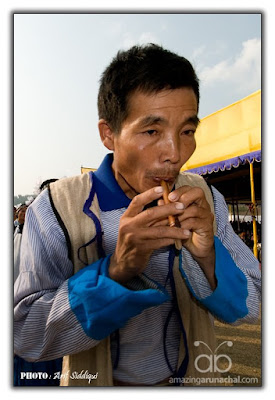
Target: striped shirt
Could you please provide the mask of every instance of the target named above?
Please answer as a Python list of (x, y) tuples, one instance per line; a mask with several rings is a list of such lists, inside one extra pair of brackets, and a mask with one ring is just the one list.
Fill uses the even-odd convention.
[[(86, 335), (70, 306), (68, 298), (68, 281), (73, 274), (73, 265), (69, 259), (65, 236), (56, 219), (50, 203), (48, 191), (44, 190), (28, 209), (22, 240), (20, 273), (15, 283), (15, 313), (14, 340), (15, 352), (29, 361), (48, 360), (83, 351), (97, 345), (98, 341)], [(176, 316), (172, 315), (165, 338), (168, 362), (164, 355), (164, 324), (172, 306), (171, 300), (158, 306), (147, 308), (140, 314), (132, 318), (119, 331), (119, 361), (113, 377), (122, 381), (151, 385), (171, 375), (177, 364), (180, 330)], [(218, 238), (230, 254), (236, 265), (246, 277), (248, 294), (246, 301), (248, 312), (244, 317), (233, 323), (237, 324), (245, 322), (253, 323), (258, 318), (260, 290), (260, 278), (259, 263), (250, 250), (234, 232), (228, 220), (227, 206), (222, 195), (213, 187), (213, 194)], [(197, 298), (202, 299), (212, 295), (212, 291), (204, 274), (189, 252), (183, 248), (182, 256), (184, 272)], [(114, 210), (101, 212), (101, 219), (104, 233), (103, 244), (106, 255), (113, 254), (116, 244), (119, 220), (127, 208), (122, 208)], [(166, 282), (169, 251), (166, 247), (154, 252), (145, 270), (146, 275), (160, 284), (172, 295), (170, 284)], [(113, 362), (117, 355), (117, 342), (115, 335), (111, 335), (111, 349)]]

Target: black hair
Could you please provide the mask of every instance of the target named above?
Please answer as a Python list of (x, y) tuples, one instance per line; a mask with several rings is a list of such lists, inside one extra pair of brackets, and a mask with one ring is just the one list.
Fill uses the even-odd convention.
[(127, 118), (128, 112), (128, 103), (130, 95), (135, 91), (139, 90), (145, 93), (151, 93), (158, 92), (165, 89), (175, 89), (185, 87), (189, 87), (193, 89), (199, 105), (199, 80), (191, 64), (187, 59), (161, 47), (155, 44), (148, 44), (143, 46), (134, 46), (126, 51), (119, 51), (110, 64), (103, 73), (100, 80), (100, 86), (98, 96), (98, 109), (99, 119), (104, 118), (116, 134), (120, 131), (122, 122)]

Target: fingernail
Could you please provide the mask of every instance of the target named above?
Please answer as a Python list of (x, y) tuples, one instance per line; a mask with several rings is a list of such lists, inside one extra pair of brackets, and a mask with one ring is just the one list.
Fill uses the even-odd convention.
[(185, 235), (190, 236), (191, 233), (190, 230), (188, 230), (184, 229), (183, 232)]
[(184, 209), (184, 204), (179, 202), (180, 203), (175, 203), (176, 210), (177, 209), (181, 210)]
[(155, 187), (154, 191), (157, 193), (163, 193), (163, 189), (162, 186), (158, 186), (156, 187)]
[(177, 199), (177, 194), (173, 193), (170, 193), (168, 197), (170, 201), (171, 199), (172, 201)]

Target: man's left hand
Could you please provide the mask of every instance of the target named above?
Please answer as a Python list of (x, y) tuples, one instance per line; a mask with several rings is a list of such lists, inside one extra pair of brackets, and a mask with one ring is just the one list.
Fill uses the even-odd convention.
[(215, 271), (215, 260), (214, 237), (213, 226), (214, 216), (211, 211), (210, 206), (206, 199), (204, 192), (200, 187), (183, 186), (170, 193), (168, 197), (171, 202), (181, 202), (184, 206), (184, 210), (178, 217), (182, 229), (184, 230), (186, 234), (189, 232), (189, 237), (182, 241), (183, 246), (187, 249), (198, 263), (204, 272), (213, 290), (216, 286)]

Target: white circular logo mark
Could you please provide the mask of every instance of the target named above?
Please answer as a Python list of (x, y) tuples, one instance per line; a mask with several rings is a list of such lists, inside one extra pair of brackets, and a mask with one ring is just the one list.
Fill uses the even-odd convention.
[[(234, 342), (230, 341), (225, 341), (220, 344), (215, 350), (214, 352), (211, 350), (207, 344), (201, 341), (195, 341), (194, 344), (197, 347), (201, 344), (205, 345), (210, 351), (212, 354), (208, 355), (206, 354), (202, 354), (196, 357), (194, 363), (196, 370), (202, 373), (213, 372), (218, 372), (222, 373), (227, 372), (231, 369), (232, 365), (232, 361), (230, 357), (228, 355), (224, 354), (217, 355), (216, 353), (219, 348), (220, 347), (224, 344), (226, 343), (228, 347), (232, 347)], [(228, 366), (224, 369), (219, 368), (217, 363), (219, 359), (223, 359), (222, 358), (226, 359), (228, 362)], [(200, 368), (198, 364), (200, 359), (207, 359), (208, 361), (208, 365), (209, 366), (204, 369)]]

